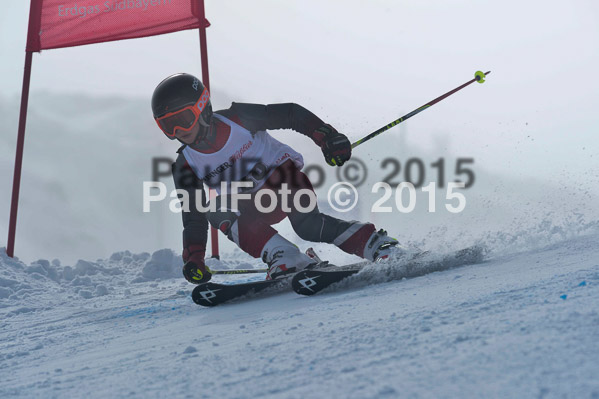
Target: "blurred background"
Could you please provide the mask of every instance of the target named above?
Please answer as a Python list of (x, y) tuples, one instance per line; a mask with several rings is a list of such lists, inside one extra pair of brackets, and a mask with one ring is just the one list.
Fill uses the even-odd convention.
[[(360, 205), (348, 214), (333, 214), (338, 217), (371, 221), (403, 241), (426, 248), (454, 247), (482, 240), (495, 249), (523, 249), (599, 229), (599, 145), (597, 140), (599, 85), (593, 75), (599, 66), (599, 5), (592, 1), (527, 1), (483, 2), (472, 0), (433, 2), (374, 0), (367, 3), (355, 0), (338, 1), (206, 0), (210, 72), (213, 109), (229, 108), (231, 101), (262, 103), (295, 102), (305, 106), (354, 141), (472, 78), (475, 70), (492, 71), (484, 85), (474, 84), (353, 151), (367, 165), (367, 181), (359, 189)], [(163, 247), (181, 251), (181, 215), (170, 213), (167, 201), (152, 205), (151, 213), (142, 213), (142, 182), (152, 179), (152, 157), (175, 157), (178, 144), (165, 139), (153, 120), (149, 103), (154, 88), (165, 76), (182, 71), (201, 76), (198, 31), (194, 30), (154, 37), (47, 51), (34, 54), (15, 254), (24, 261), (58, 258), (64, 262), (101, 257), (123, 250), (152, 252)], [(0, 19), (0, 119), (0, 246), (6, 245), (29, 4), (25, 1), (4, 3)], [(456, 159), (473, 158), (474, 186), (462, 191), (468, 201), (464, 213), (454, 214), (445, 211), (445, 188), (437, 189), (436, 212), (428, 213), (428, 196), (419, 191), (415, 211), (408, 214), (398, 212), (391, 198), (385, 205), (394, 207), (393, 213), (370, 213), (372, 205), (383, 195), (369, 192), (373, 184), (393, 173), (392, 165), (381, 162), (390, 157), (399, 161), (402, 168), (393, 181), (404, 180), (404, 166), (411, 157), (424, 161), (425, 184), (439, 180), (432, 163), (444, 158), (446, 182), (456, 180)], [(319, 149), (307, 138), (291, 131), (272, 131), (273, 136), (300, 151), (309, 165), (319, 164), (327, 171), (325, 183), (316, 193), (324, 200), (328, 188), (337, 181), (334, 169), (325, 164)], [(221, 235), (221, 253), (224, 258), (236, 248)], [(286, 220), (276, 228), (300, 244)], [(342, 254), (330, 247), (322, 250), (330, 257)], [(174, 188), (171, 178), (162, 178), (170, 191)]]

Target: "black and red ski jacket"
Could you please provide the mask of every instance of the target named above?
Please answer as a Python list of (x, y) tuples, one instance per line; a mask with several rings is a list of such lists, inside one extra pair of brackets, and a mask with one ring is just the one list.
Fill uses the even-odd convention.
[[(263, 130), (286, 129), (291, 129), (309, 137), (319, 146), (323, 138), (315, 131), (324, 125), (323, 121), (311, 112), (299, 105), (294, 103), (272, 104), (266, 105), (242, 103), (232, 103), (231, 108), (215, 112), (248, 129), (252, 133)], [(201, 180), (195, 175), (182, 153), (183, 145), (178, 151), (178, 157), (172, 165), (172, 172), (176, 188), (186, 190), (189, 196), (189, 212), (182, 212), (183, 224), (183, 257), (184, 261), (191, 259), (197, 262), (203, 260), (205, 255), (208, 232), (208, 222), (205, 214), (196, 209), (196, 191), (202, 195), (201, 203), (206, 205), (207, 197)], [(223, 124), (219, 124), (218, 128), (229, 129)]]

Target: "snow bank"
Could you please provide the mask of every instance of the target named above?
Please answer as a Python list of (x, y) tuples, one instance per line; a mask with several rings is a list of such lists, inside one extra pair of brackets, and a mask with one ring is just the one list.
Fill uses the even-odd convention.
[[(151, 254), (147, 252), (133, 253), (127, 250), (113, 253), (108, 259), (86, 260), (79, 260), (73, 265), (62, 265), (58, 259), (51, 260), (41, 259), (27, 264), (16, 258), (7, 257), (5, 248), (0, 248), (0, 307), (15, 306), (35, 298), (36, 302), (45, 304), (76, 299), (88, 299), (110, 295), (130, 295), (132, 290), (142, 290), (160, 281), (173, 280), (177, 284), (187, 284), (180, 273), (183, 263), (181, 256), (170, 249), (157, 250)], [(251, 258), (240, 250), (224, 255), (225, 260), (209, 259), (205, 260), (210, 267), (223, 270), (230, 269), (251, 268), (260, 266), (260, 261)]]

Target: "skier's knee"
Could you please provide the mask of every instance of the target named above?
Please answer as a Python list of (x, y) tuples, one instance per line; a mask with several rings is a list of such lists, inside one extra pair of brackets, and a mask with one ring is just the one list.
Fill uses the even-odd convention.
[(218, 208), (214, 211), (209, 211), (206, 215), (207, 219), (211, 226), (223, 232), (224, 234), (229, 235), (230, 230), (232, 226), (237, 220), (238, 216), (237, 213), (230, 210), (221, 210)]

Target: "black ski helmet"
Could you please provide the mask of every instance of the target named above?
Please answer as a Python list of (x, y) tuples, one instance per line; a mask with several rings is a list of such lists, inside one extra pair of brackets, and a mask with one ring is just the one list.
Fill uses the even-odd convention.
[[(154, 91), (151, 102), (153, 115), (159, 126), (169, 138), (174, 139), (175, 132), (175, 128), (190, 129), (198, 120), (203, 127), (209, 127), (212, 114), (212, 109), (210, 101), (209, 93), (200, 80), (191, 74), (183, 73), (178, 73), (168, 77), (158, 84)], [(188, 108), (185, 112), (178, 113), (176, 112)]]

